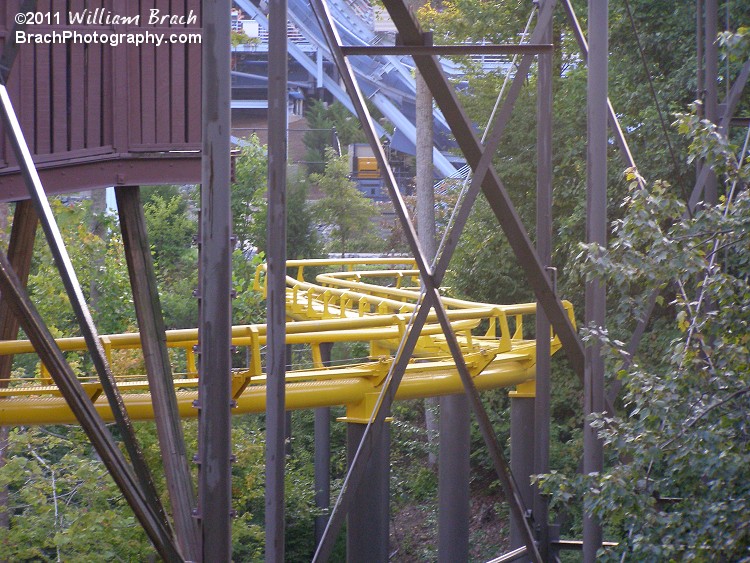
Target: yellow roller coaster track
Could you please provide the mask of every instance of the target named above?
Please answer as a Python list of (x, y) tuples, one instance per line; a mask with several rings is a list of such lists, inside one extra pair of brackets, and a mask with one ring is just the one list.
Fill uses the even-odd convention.
[[(288, 271), (296, 269), (296, 276), (287, 276), (287, 344), (306, 345), (310, 360), (303, 370), (293, 366), (286, 376), (286, 403), (289, 410), (346, 405), (348, 421), (368, 421), (385, 380), (420, 296), (419, 279), (413, 260), (406, 258), (357, 259), (288, 261)], [(479, 303), (444, 297), (443, 301), (476, 386), (480, 390), (517, 385), (533, 381), (535, 373), (535, 342), (528, 332), (534, 324), (523, 319), (535, 314), (536, 304), (502, 305)], [(435, 314), (431, 312), (395, 398), (399, 400), (458, 393), (463, 389)], [(42, 364), (36, 378), (12, 378), (0, 392), (0, 425), (76, 423), (75, 418)], [(233, 326), (232, 341), (245, 363), (232, 371), (235, 413), (264, 412), (266, 390), (263, 356), (266, 340), (266, 324)], [(117, 379), (119, 389), (132, 419), (153, 419), (153, 410), (146, 376), (121, 373), (125, 365), (139, 364), (140, 337), (138, 333), (102, 335), (100, 339)], [(193, 348), (198, 343), (198, 329), (167, 330), (166, 338), (175, 370), (174, 385), (182, 417), (198, 416), (193, 403), (197, 398), (198, 376)], [(369, 356), (360, 362), (323, 366), (320, 347), (322, 343), (357, 342), (369, 344)], [(103, 419), (112, 421), (112, 415), (97, 378), (84, 375), (80, 379)], [(0, 341), (0, 355), (34, 354), (34, 349), (29, 341)], [(64, 353), (86, 354), (83, 338), (59, 338), (56, 343)], [(265, 294), (265, 268), (261, 265), (256, 272), (254, 287)], [(305, 281), (305, 272), (338, 269), (340, 271), (317, 274), (315, 283)], [(557, 338), (551, 334), (552, 353), (561, 347)], [(570, 319), (574, 321), (571, 303), (563, 302)]]

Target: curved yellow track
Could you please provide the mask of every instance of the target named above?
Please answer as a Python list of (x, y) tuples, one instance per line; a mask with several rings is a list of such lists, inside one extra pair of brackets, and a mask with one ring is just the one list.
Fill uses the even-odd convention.
[[(386, 383), (395, 352), (409, 325), (410, 318), (419, 300), (419, 279), (412, 259), (400, 258), (289, 261), (288, 265), (297, 275), (287, 277), (287, 344), (303, 344), (310, 354), (305, 369), (294, 368), (287, 373), (286, 402), (290, 410), (345, 404), (349, 420), (365, 421), (371, 417), (375, 400)], [(480, 390), (517, 385), (534, 379), (535, 343), (527, 333), (534, 323), (524, 319), (535, 313), (535, 304), (498, 305), (443, 298), (444, 303), (475, 384)], [(430, 314), (395, 398), (399, 400), (457, 393), (463, 388), (434, 313)], [(43, 368), (37, 379), (11, 379), (0, 392), (0, 425), (76, 423), (74, 416)], [(244, 353), (245, 365), (233, 371), (233, 385), (237, 413), (264, 412), (266, 392), (262, 358), (266, 340), (266, 325), (233, 326), (233, 344)], [(198, 341), (197, 329), (167, 331), (167, 343), (174, 360), (187, 368), (175, 375), (174, 384), (182, 417), (198, 416), (193, 403), (197, 398), (197, 377), (193, 347)], [(145, 375), (117, 375), (118, 386), (132, 420), (153, 419), (153, 409)], [(364, 362), (323, 367), (319, 345), (328, 342), (363, 342), (369, 344), (369, 356)], [(138, 333), (100, 336), (115, 374), (126, 358), (131, 365), (141, 349)], [(82, 383), (105, 421), (113, 417), (96, 378), (82, 377)], [(0, 355), (34, 353), (28, 341), (0, 341)], [(61, 350), (85, 353), (83, 338), (64, 338), (57, 341)], [(304, 280), (311, 268), (339, 271), (318, 274), (314, 284)], [(255, 289), (265, 291), (263, 266), (256, 271)], [(551, 340), (553, 353), (561, 346), (554, 335)], [(572, 307), (566, 301), (565, 306), (573, 321)]]

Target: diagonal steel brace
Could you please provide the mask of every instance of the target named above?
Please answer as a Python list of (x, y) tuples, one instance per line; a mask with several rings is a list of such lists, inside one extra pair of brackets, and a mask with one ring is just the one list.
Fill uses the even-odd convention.
[(144, 528), (160, 555), (168, 562), (183, 561), (175, 544), (170, 530), (164, 523), (161, 515), (156, 512), (133, 475), (131, 469), (82, 386), (75, 376), (58, 346), (32, 303), (4, 253), (0, 251), (0, 292), (20, 322), (28, 337), (56, 383), (97, 452)]
[(155, 513), (159, 514), (165, 527), (169, 528), (169, 524), (151, 475), (136, 438), (135, 433), (106, 358), (105, 353), (60, 232), (58, 228), (16, 115), (5, 84), (0, 81), (0, 110), (7, 135), (12, 145), (31, 199), (33, 202), (53, 257), (61, 277), (103, 388), (108, 400), (144, 496), (150, 502)]
[[(491, 165), (492, 158), (496, 152), (509, 120), (516, 101), (520, 93), (535, 57), (525, 54), (518, 66), (510, 88), (484, 146), (482, 155), (473, 173), (469, 188), (458, 212), (452, 229), (446, 238), (446, 244), (436, 267), (436, 275), (440, 272), (441, 279), (452, 257), (482, 184)], [(537, 42), (543, 37), (545, 28), (552, 19), (554, 2), (546, 2), (539, 13), (536, 26), (529, 39), (531, 43)]]
[(313, 9), (324, 33), (343, 81), (353, 101), (361, 122), (381, 168), (385, 172), (386, 181), (397, 215), (402, 225), (420, 271), (426, 295), (404, 345), (398, 354), (393, 373), (393, 378), (379, 407), (374, 421), (366, 430), (339, 500), (343, 510), (333, 511), (313, 561), (325, 560), (330, 554), (336, 534), (341, 526), (352, 495), (359, 483), (365, 463), (371, 451), (372, 436), (378, 436), (382, 430), (382, 424), (413, 349), (430, 307), (434, 307), (444, 331), (460, 375), (470, 397), (491, 454), (514, 516), (526, 533), (526, 543), (535, 560), (541, 561), (530, 529), (524, 515), (524, 507), (514, 485), (500, 447), (467, 368), (457, 341), (438, 293), (438, 286), (422, 251), (402, 198), (396, 186), (395, 179), (386, 159), (360, 91), (353, 77), (351, 67), (341, 51), (341, 43), (324, 0), (313, 0)]
[[(538, 300), (559, 337), (571, 365), (576, 373), (582, 378), (584, 374), (584, 356), (582, 344), (553, 288), (541, 262), (502, 182), (493, 167), (489, 166), (481, 185), (482, 190), (499, 222)], [(472, 168), (477, 169), (484, 151), (480, 141), (473, 130), (471, 121), (459, 102), (457, 95), (449, 82), (436, 58), (420, 56), (414, 58), (417, 65), (447, 121), (461, 149)], [(421, 41), (422, 33), (416, 19), (403, 3), (398, 0), (384, 0), (384, 4), (396, 26), (404, 44), (414, 44)]]

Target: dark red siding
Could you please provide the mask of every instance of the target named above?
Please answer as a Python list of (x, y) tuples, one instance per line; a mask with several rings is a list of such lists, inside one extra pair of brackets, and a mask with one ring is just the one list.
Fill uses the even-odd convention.
[[(63, 44), (47, 45), (22, 44), (8, 82), (8, 90), (28, 144), (37, 164), (52, 185), (50, 192), (110, 186), (137, 180), (141, 183), (185, 182), (186, 177), (199, 182), (198, 152), (200, 145), (200, 87), (201, 45), (122, 45), (115, 47), (98, 43), (81, 44), (69, 41)], [(25, 30), (43, 33), (68, 30), (83, 33), (200, 33), (200, 0), (38, 0), (37, 12), (60, 14), (61, 24), (28, 26)], [(0, 124), (0, 201), (23, 197), (23, 191), (14, 157)], [(78, 12), (100, 8), (121, 16), (141, 15), (140, 25), (67, 25), (67, 10)], [(198, 23), (187, 26), (181, 25), (147, 26), (147, 18), (152, 7), (170, 15), (187, 15), (192, 9), (198, 16)], [(8, 0), (0, 5), (0, 50), (11, 32), (20, 0)], [(97, 179), (93, 164), (105, 161), (111, 165), (101, 167), (101, 179)], [(64, 182), (54, 180), (54, 170), (59, 168), (66, 178)], [(76, 166), (82, 166), (80, 181), (76, 183)], [(118, 166), (110, 161), (122, 161)]]

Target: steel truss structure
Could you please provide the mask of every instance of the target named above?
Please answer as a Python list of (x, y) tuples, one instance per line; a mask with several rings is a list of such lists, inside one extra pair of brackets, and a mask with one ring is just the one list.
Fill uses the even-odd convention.
[[(534, 444), (533, 456), (506, 461), (438, 290), (480, 189), (487, 199), (539, 303), (536, 335), (547, 335), (552, 327), (574, 371), (584, 381), (584, 414), (609, 410), (613, 395), (606, 401), (601, 356), (596, 347), (584, 348), (555, 289), (551, 275), (551, 24), (556, 0), (540, 0), (536, 26), (527, 45), (476, 48), (476, 52), (516, 52), (523, 55), (510, 89), (483, 145), (436, 58), (457, 48), (434, 45), (402, 0), (382, 1), (399, 32), (399, 45), (388, 49), (344, 46), (324, 0), (310, 0), (342, 80), (377, 159), (419, 272), (422, 292), (384, 388), (366, 424), (350, 425), (350, 469), (328, 521), (319, 520), (319, 542), (313, 561), (327, 561), (345, 518), (354, 505), (381, 506), (388, 489), (361, 496), (363, 480), (386, 473), (387, 463), (387, 418), (397, 390), (431, 311), (441, 328), (511, 510), (515, 550), (495, 560), (550, 561), (562, 545), (549, 527), (545, 499), (512, 476), (511, 467), (523, 475), (545, 472), (549, 466), (549, 338), (537, 341), (537, 379), (535, 399), (519, 390), (513, 400), (513, 440)], [(199, 372), (199, 494), (194, 498), (171, 378), (158, 297), (137, 186), (117, 186), (117, 197), (128, 263), (171, 500), (173, 521), (168, 520), (142, 455), (98, 335), (49, 206), (6, 86), (19, 46), (9, 39), (0, 58), (0, 102), (5, 132), (13, 148), (30, 200), (18, 203), (8, 251), (0, 253), (0, 339), (13, 340), (22, 327), (161, 556), (167, 561), (231, 561), (231, 410), (234, 404), (231, 373), (231, 249), (229, 103), (230, 12), (227, 0), (202, 0), (202, 160), (201, 171)], [(442, 253), (432, 263), (423, 252), (348, 59), (363, 54), (411, 54), (474, 174)], [(284, 561), (284, 447), (286, 350), (286, 126), (287, 0), (270, 0), (269, 149), (267, 445), (266, 450), (266, 561)], [(608, 134), (614, 136), (627, 166), (636, 166), (607, 94), (608, 0), (589, 0), (588, 43), (569, 0), (560, 0), (588, 65), (587, 241), (606, 244), (606, 154)], [(24, 290), (38, 220), (55, 259), (130, 460), (126, 460)], [(538, 60), (537, 245), (532, 244), (492, 161), (535, 56)], [(706, 117), (728, 128), (750, 73), (750, 62), (744, 65), (719, 113), (715, 41), (717, 0), (699, 0), (699, 27), (705, 40)], [(586, 322), (605, 326), (605, 287), (595, 280), (586, 286)], [(715, 177), (708, 166), (702, 167), (690, 199), (690, 207), (716, 198)], [(586, 518), (582, 545), (584, 561), (593, 561), (602, 543), (601, 526), (595, 519)], [(602, 447), (593, 429), (585, 428), (584, 472), (602, 470)], [(350, 520), (351, 560), (361, 560), (369, 532), (362, 521)], [(630, 347), (635, 349), (649, 319), (642, 319)], [(0, 379), (6, 379), (11, 365), (5, 356), (0, 361)], [(450, 544), (463, 545), (463, 540), (441, 527)], [(388, 526), (371, 539), (381, 546)], [(25, 0), (20, 9), (33, 12), (36, 2)], [(387, 550), (377, 552), (379, 561), (387, 559)]]

